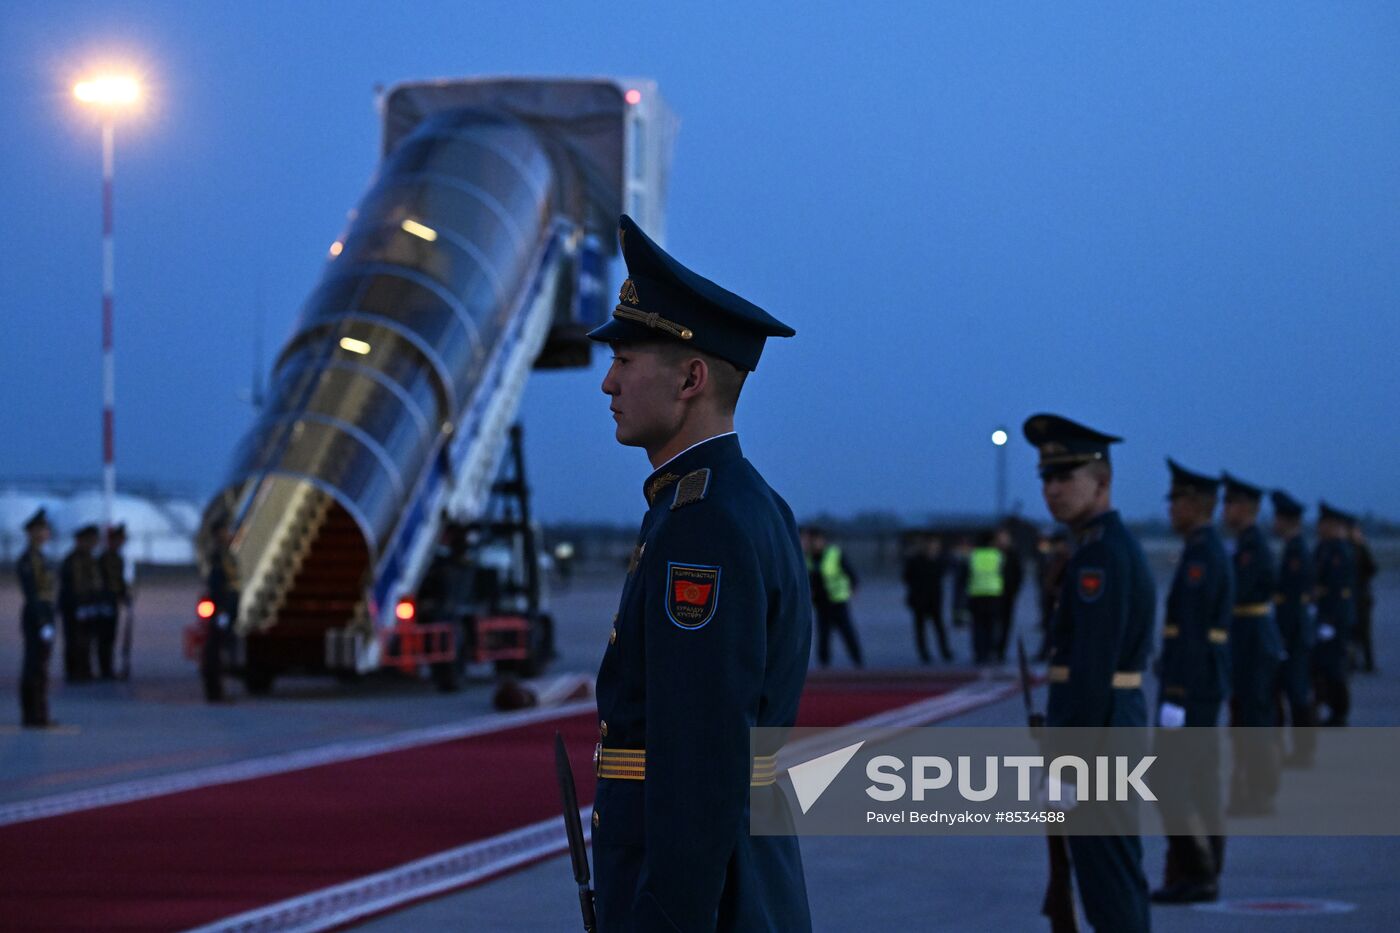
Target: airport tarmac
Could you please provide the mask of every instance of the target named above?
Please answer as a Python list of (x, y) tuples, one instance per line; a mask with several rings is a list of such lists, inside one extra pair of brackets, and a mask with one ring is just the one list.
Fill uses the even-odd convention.
[[(44, 734), (14, 730), (18, 709), (0, 717), (0, 805), (165, 776), (342, 742), (399, 736), (405, 731), (490, 718), (490, 680), (484, 676), (457, 694), (441, 695), (430, 684), (382, 674), (348, 684), (330, 679), (285, 678), (268, 698), (247, 697), (235, 686), (236, 703), (213, 708), (203, 703), (193, 664), (180, 656), (180, 630), (190, 619), (198, 587), (193, 577), (176, 576), (141, 586), (133, 681), (65, 687), (54, 660), (53, 713), (67, 728)], [(1033, 930), (1045, 928), (1037, 913), (1045, 875), (1044, 846), (1026, 838), (804, 838), (802, 845), (815, 926), (819, 930)], [(1222, 890), (1225, 899), (1259, 901), (1253, 916), (1184, 908), (1153, 908), (1157, 930), (1198, 929), (1378, 930), (1393, 928), (1400, 904), (1392, 879), (1400, 857), (1400, 838), (1233, 839)], [(567, 859), (555, 857), (473, 887), (368, 920), (360, 930), (573, 930), (580, 924)], [(601, 652), (620, 583), (609, 576), (588, 575), (553, 595), (561, 658), (556, 670), (592, 673)], [(1379, 674), (1353, 677), (1355, 726), (1396, 724), (1400, 686), (1390, 671), (1400, 669), (1400, 639), (1391, 623), (1400, 604), (1400, 575), (1390, 566), (1377, 581)], [(856, 598), (854, 614), (873, 667), (906, 667), (914, 652), (898, 581), (871, 577)], [(1022, 721), (1021, 701), (1013, 696), (947, 721), (959, 725), (1008, 725)], [(17, 625), (0, 626), (0, 696), (14, 696), (18, 664)], [(1033, 588), (1025, 590), (1017, 625), (1034, 647)], [(0, 590), (0, 618), (18, 618), (17, 594), (8, 580)], [(1160, 878), (1163, 842), (1147, 840), (1149, 879)], [(970, 652), (968, 631), (955, 629), (955, 650), (964, 661)], [(1335, 912), (1306, 914), (1307, 898)]]

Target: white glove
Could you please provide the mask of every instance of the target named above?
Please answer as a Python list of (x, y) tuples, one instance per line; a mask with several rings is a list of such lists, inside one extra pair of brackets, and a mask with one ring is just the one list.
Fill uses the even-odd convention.
[(53, 625), (45, 625), (41, 627), (39, 634), (41, 639), (46, 642), (53, 642), (55, 635), (55, 629)]
[(1318, 641), (1329, 641), (1335, 638), (1336, 634), (1336, 630), (1331, 624), (1323, 623), (1318, 626)]
[(1064, 781), (1047, 774), (1046, 778), (1038, 786), (1039, 807), (1043, 810), (1054, 810), (1068, 813), (1077, 805), (1077, 791), (1074, 782)]
[(1170, 702), (1162, 702), (1159, 712), (1159, 724), (1162, 728), (1173, 729), (1182, 727), (1185, 723), (1186, 713), (1184, 707)]

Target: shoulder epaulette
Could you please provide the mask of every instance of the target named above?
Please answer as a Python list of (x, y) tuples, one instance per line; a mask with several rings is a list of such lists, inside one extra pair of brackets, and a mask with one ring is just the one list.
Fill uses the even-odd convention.
[(705, 498), (709, 485), (711, 472), (709, 468), (702, 468), (686, 475), (678, 482), (674, 499), (670, 509), (674, 510), (701, 501)]

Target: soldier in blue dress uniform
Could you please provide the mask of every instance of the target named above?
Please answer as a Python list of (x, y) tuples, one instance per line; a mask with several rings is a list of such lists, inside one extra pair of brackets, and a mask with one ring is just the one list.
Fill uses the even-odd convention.
[(812, 604), (805, 563), (791, 510), (743, 455), (732, 421), (744, 378), (756, 367), (766, 338), (792, 336), (794, 331), (752, 304), (683, 267), (624, 215), (619, 236), (628, 272), (612, 319), (588, 335), (611, 345), (615, 357), (601, 388), (610, 398), (619, 443), (644, 448), (654, 470), (642, 486), (647, 506), (598, 676), (599, 744), (595, 761), (598, 784), (592, 821), (599, 931), (804, 931), (811, 927), (797, 837), (749, 835), (750, 807), (776, 801), (773, 748), (751, 748), (750, 728), (793, 726), (809, 660)]
[(54, 724), (49, 714), (48, 697), (48, 665), (55, 637), (55, 583), (53, 571), (42, 551), (52, 532), (45, 510), (41, 508), (24, 523), (28, 545), (15, 564), (22, 594), (21, 625), (23, 652), (19, 691), (23, 727), (44, 728)]
[(1233, 680), (1231, 725), (1235, 751), (1228, 813), (1241, 816), (1271, 813), (1278, 785), (1279, 759), (1276, 736), (1264, 730), (1278, 724), (1275, 696), (1278, 665), (1283, 654), (1282, 641), (1274, 617), (1275, 571), (1273, 555), (1257, 522), (1263, 489), (1224, 472), (1222, 479), (1225, 493), (1224, 523), (1236, 539), (1232, 562), (1235, 576), (1235, 601), (1230, 639)]
[(1315, 570), (1312, 556), (1303, 534), (1304, 506), (1281, 489), (1270, 493), (1274, 514), (1273, 533), (1283, 544), (1274, 599), (1276, 618), (1282, 640), (1285, 657), (1280, 665), (1278, 693), (1287, 704), (1293, 731), (1292, 749), (1284, 764), (1295, 767), (1310, 767), (1315, 753), (1315, 736), (1310, 681), (1311, 654), (1316, 635), (1316, 626), (1312, 606)]
[(1329, 727), (1346, 725), (1350, 709), (1348, 644), (1356, 613), (1356, 563), (1349, 531), (1357, 520), (1351, 515), (1321, 501), (1317, 528), (1319, 541), (1315, 553), (1316, 583), (1315, 597), (1317, 630), (1312, 662), (1317, 701), (1328, 709), (1328, 717), (1321, 724)]
[[(1190, 766), (1173, 770), (1169, 780), (1189, 785), (1191, 793), (1164, 798), (1163, 806), (1169, 829), (1164, 885), (1152, 894), (1153, 902), (1178, 904), (1216, 900), (1225, 840), (1219, 830), (1222, 823), (1219, 748), (1216, 742), (1174, 731), (1181, 728), (1212, 729), (1219, 725), (1220, 710), (1231, 690), (1230, 633), (1234, 596), (1233, 570), (1213, 520), (1220, 480), (1185, 468), (1169, 458), (1167, 462), (1171, 475), (1169, 515), (1173, 531), (1182, 537), (1184, 544), (1167, 598), (1158, 668), (1160, 686), (1156, 737), (1161, 759), (1172, 766), (1182, 763), (1172, 752), (1192, 752)], [(1167, 799), (1183, 801), (1179, 811), (1168, 808)]]
[[(1044, 499), (1054, 519), (1067, 525), (1075, 539), (1052, 624), (1047, 727), (1146, 727), (1147, 711), (1141, 681), (1150, 650), (1155, 610), (1155, 585), (1142, 549), (1111, 505), (1112, 473), (1108, 447), (1122, 440), (1056, 415), (1040, 414), (1028, 418), (1022, 429), (1027, 440), (1038, 449)], [(1150, 929), (1147, 881), (1142, 868), (1142, 844), (1139, 835), (1068, 837), (1070, 854), (1086, 918), (1095, 930), (1128, 933)]]

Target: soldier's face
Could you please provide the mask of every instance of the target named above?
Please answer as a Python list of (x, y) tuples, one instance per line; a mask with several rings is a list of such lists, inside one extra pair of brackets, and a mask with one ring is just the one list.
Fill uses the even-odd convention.
[(1209, 512), (1198, 497), (1184, 490), (1173, 491), (1169, 504), (1169, 518), (1173, 531), (1179, 534), (1184, 534), (1193, 530), (1204, 520), (1208, 520), (1213, 507)]
[(1258, 505), (1244, 498), (1236, 498), (1226, 500), (1223, 512), (1224, 521), (1227, 527), (1233, 531), (1238, 531), (1253, 525), (1257, 519)]
[(613, 345), (613, 360), (600, 388), (611, 398), (610, 408), (616, 425), (616, 438), (622, 445), (658, 449), (674, 438), (682, 424), (685, 409), (678, 395), (685, 381), (685, 372), (669, 355), (653, 347), (619, 343)]
[(43, 547), (52, 538), (52, 531), (50, 527), (46, 525), (41, 525), (31, 530), (29, 533), (31, 543), (36, 547)]
[(1073, 526), (1093, 517), (1097, 510), (1101, 489), (1106, 480), (1086, 467), (1082, 466), (1071, 470), (1051, 473), (1042, 478), (1042, 493), (1048, 509), (1057, 521)]

